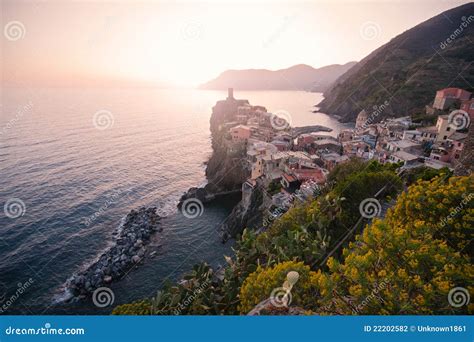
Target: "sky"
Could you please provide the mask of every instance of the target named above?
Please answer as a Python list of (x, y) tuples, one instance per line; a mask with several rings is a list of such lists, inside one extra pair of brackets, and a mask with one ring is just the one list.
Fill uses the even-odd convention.
[(227, 69), (261, 68), (275, 70), (289, 67), (296, 64), (307, 64), (314, 67), (358, 61), (397, 35), (414, 26), (444, 11), (470, 1), (431, 0), (419, 1), (324, 1), (258, 0), (158, 1), (22, 0), (1, 0), (1, 27), (3, 32), (1, 42), (2, 85), (57, 86), (168, 85), (195, 86), (216, 77)]

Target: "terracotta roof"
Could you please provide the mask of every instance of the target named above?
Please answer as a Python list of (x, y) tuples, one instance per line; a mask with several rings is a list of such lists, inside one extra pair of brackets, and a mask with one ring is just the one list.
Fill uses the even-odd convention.
[(283, 175), (282, 175), (284, 179), (288, 181), (290, 183), (295, 182), (297, 179), (293, 176), (287, 173), (283, 173)]
[(325, 177), (321, 169), (298, 169), (293, 171), (293, 172), (300, 181), (304, 180), (308, 180), (310, 179), (314, 180), (318, 183), (324, 183), (325, 181)]

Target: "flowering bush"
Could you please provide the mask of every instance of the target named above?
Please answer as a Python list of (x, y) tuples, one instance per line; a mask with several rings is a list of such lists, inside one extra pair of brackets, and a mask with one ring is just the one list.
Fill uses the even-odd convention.
[[(449, 291), (456, 287), (463, 287), (473, 294), (474, 268), (471, 261), (472, 249), (468, 245), (472, 239), (473, 215), (473, 201), (467, 201), (465, 197), (474, 192), (473, 176), (469, 177), (454, 177), (446, 181), (442, 178), (436, 178), (432, 181), (419, 181), (406, 192), (400, 196), (394, 208), (388, 212), (385, 220), (376, 220), (364, 229), (363, 233), (343, 252), (344, 260), (340, 262), (332, 258), (328, 260), (329, 273), (318, 271), (314, 277), (319, 289), (318, 305), (320, 313), (343, 314), (445, 314), (472, 312), (473, 308), (465, 305), (458, 308), (449, 304)], [(449, 215), (446, 225), (441, 223)], [(455, 211), (455, 215), (448, 214)]]
[(291, 304), (296, 306), (307, 307), (314, 301), (311, 295), (312, 287), (310, 280), (311, 276), (310, 268), (301, 262), (290, 262), (279, 263), (273, 267), (267, 268), (260, 267), (246, 279), (241, 287), (239, 311), (244, 314), (248, 313), (256, 305), (266, 299), (270, 298), (272, 291), (281, 287), (285, 281), (288, 273), (291, 271), (295, 271), (299, 273), (299, 279), (295, 284), (291, 291)]

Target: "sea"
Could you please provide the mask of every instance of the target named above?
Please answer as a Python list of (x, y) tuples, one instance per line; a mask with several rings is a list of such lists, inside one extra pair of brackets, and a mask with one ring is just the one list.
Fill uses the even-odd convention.
[[(224, 255), (233, 255), (234, 240), (221, 244), (219, 228), (238, 200), (235, 196), (206, 206), (197, 217), (186, 217), (176, 207), (180, 197), (188, 188), (205, 184), (205, 164), (212, 152), (209, 125), (213, 105), (227, 96), (226, 91), (182, 89), (128, 88), (3, 88), (1, 95), (0, 120), (0, 314), (108, 314), (114, 306), (154, 295), (167, 282), (179, 281), (196, 263), (205, 262), (215, 267), (225, 264)], [(85, 268), (113, 244), (118, 227), (128, 212), (141, 206), (154, 206), (162, 217), (160, 226), (164, 229), (153, 236), (146, 251), (155, 253), (123, 278), (109, 286), (113, 293), (113, 303), (105, 307), (98, 307), (90, 299), (70, 300), (63, 284), (75, 273)], [(326, 114), (313, 113), (323, 94), (298, 91), (236, 91), (234, 97), (249, 100), (251, 104), (264, 106), (271, 112), (284, 111), (290, 115), (292, 126), (323, 125), (332, 128), (334, 136), (345, 126)]]

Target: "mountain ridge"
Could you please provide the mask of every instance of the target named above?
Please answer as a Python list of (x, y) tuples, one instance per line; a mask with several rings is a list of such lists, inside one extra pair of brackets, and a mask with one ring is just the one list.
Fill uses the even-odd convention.
[(244, 69), (240, 70), (234, 69), (230, 69), (223, 72), (217, 77), (199, 86), (200, 89), (226, 89), (230, 87), (241, 90), (301, 90), (322, 92), (326, 90), (337, 78), (357, 63), (355, 62), (349, 62), (344, 64), (333, 64), (319, 68), (315, 68), (306, 64), (300, 64), (294, 65), (288, 68), (275, 70), (263, 69)]
[[(376, 49), (341, 76), (324, 92), (325, 98), (318, 106), (322, 112), (342, 117), (342, 121), (354, 121), (358, 113), (363, 109), (370, 111), (388, 101), (386, 109), (377, 119), (390, 116), (399, 116), (419, 114), (423, 112), (425, 106), (432, 102), (436, 90), (448, 87), (458, 87), (472, 91), (474, 82), (474, 70), (470, 67), (474, 60), (474, 3), (468, 3), (444, 12), (421, 23), (395, 37), (387, 43)], [(455, 39), (446, 45), (447, 39), (456, 34)]]

